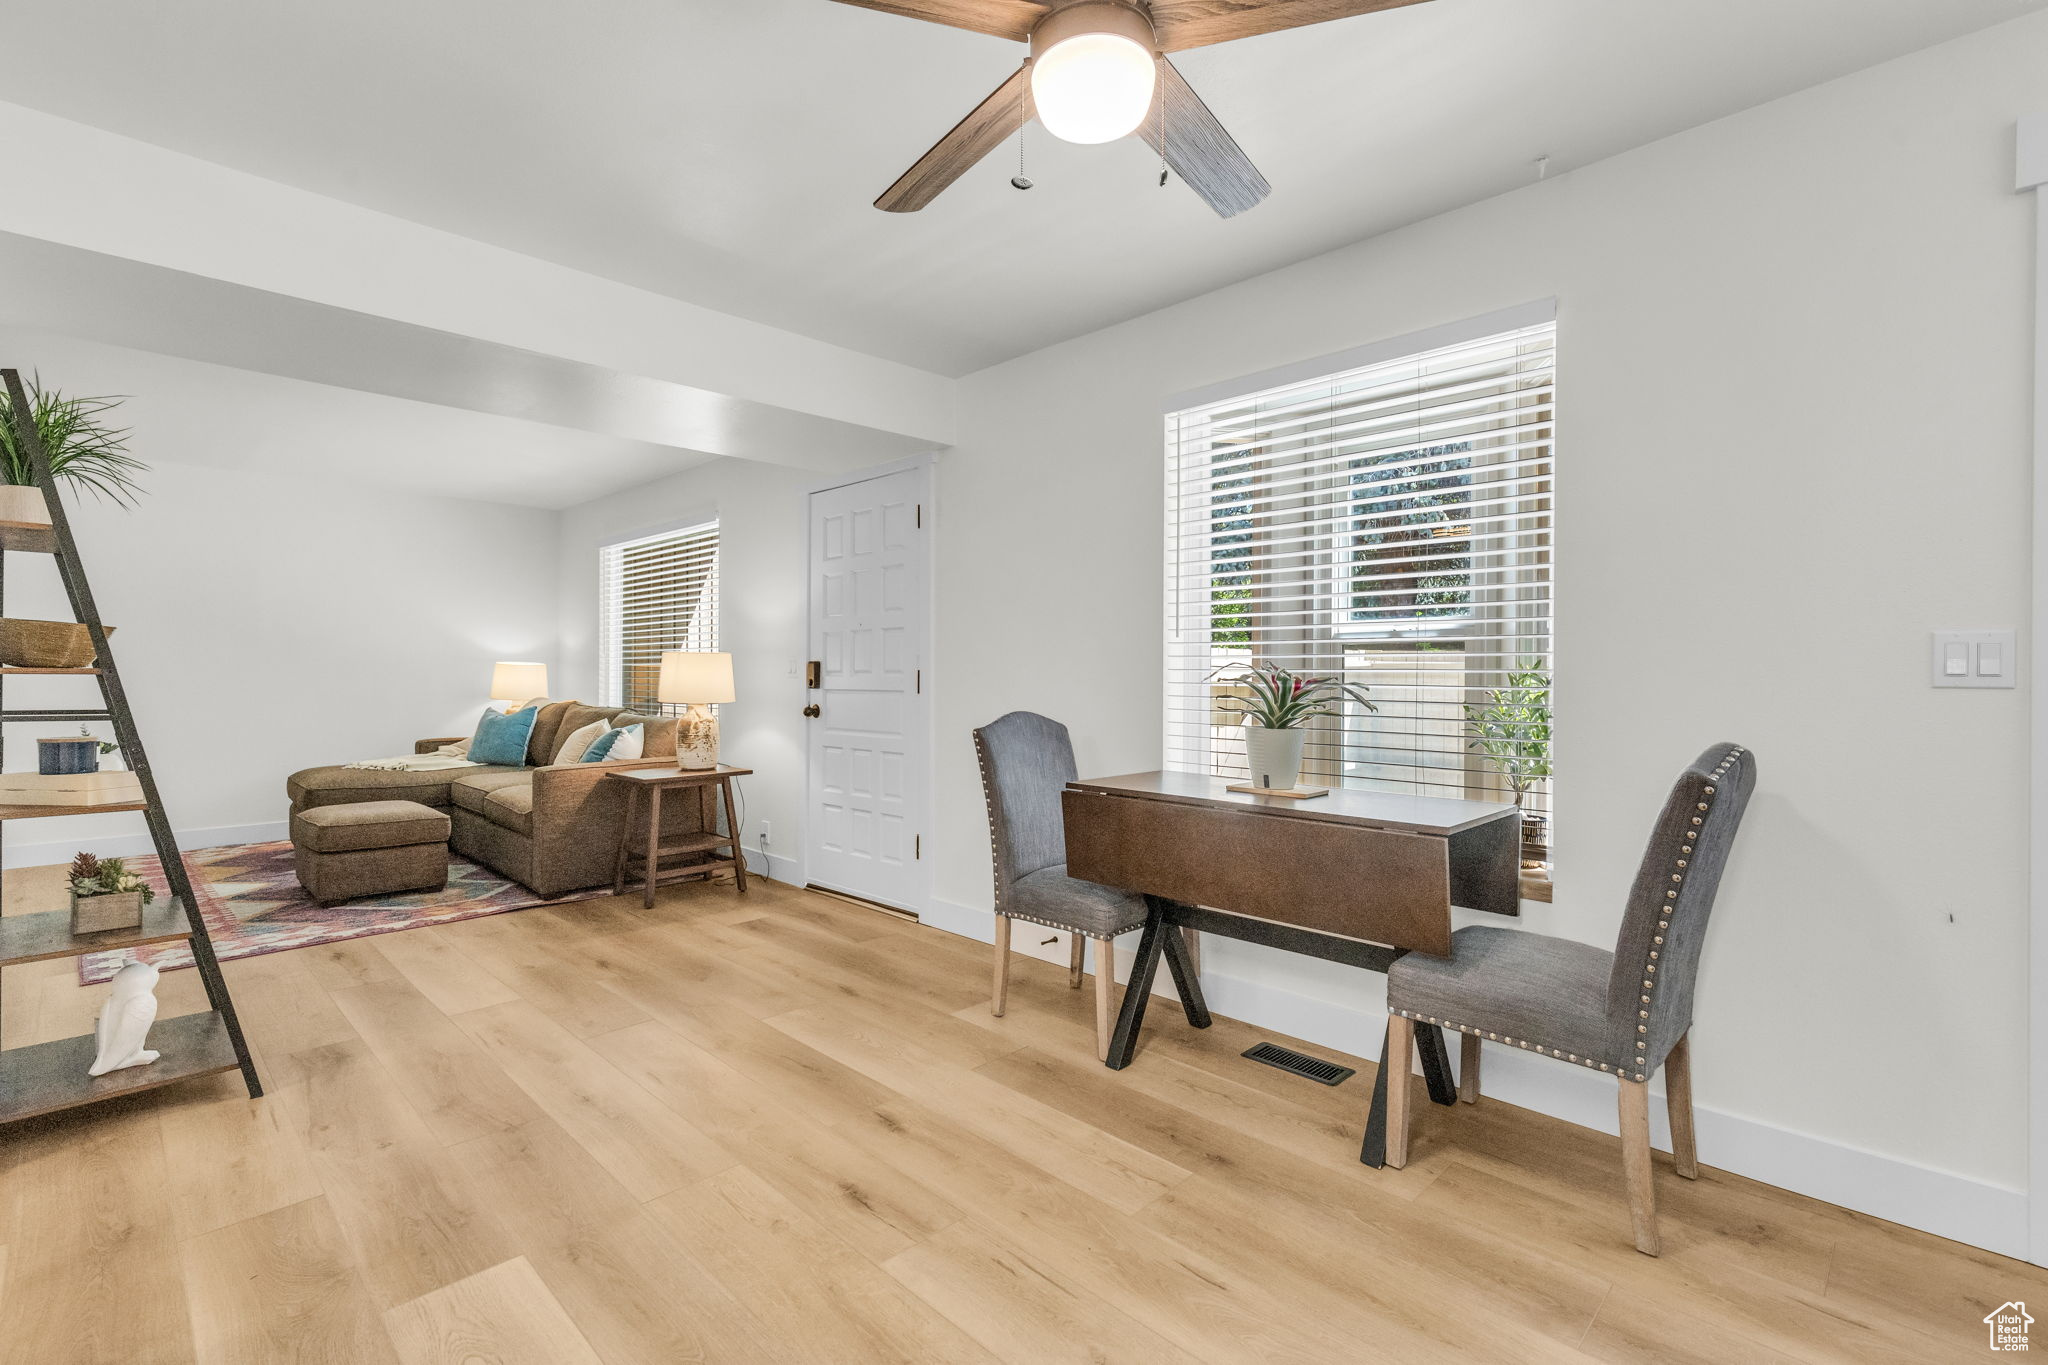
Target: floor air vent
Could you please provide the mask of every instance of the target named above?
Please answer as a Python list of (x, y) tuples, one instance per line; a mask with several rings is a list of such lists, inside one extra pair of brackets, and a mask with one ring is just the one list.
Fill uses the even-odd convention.
[(1244, 1057), (1302, 1076), (1328, 1086), (1335, 1086), (1355, 1074), (1354, 1069), (1345, 1067), (1267, 1042), (1263, 1042), (1242, 1053)]

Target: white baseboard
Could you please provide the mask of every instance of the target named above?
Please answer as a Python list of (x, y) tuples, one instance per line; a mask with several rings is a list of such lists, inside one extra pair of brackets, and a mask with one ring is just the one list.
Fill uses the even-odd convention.
[[(2028, 1198), (2025, 1192), (1975, 1180), (1699, 1105), (1694, 1116), (1701, 1162), (1784, 1189), (1950, 1239), (2024, 1260), (2028, 1252)], [(1357, 1056), (1378, 1057), (1385, 1027), (1384, 977), (1363, 971), (1357, 1002), (1335, 1002), (1218, 972), (1205, 961), (1202, 980), (1206, 1000), (1213, 1012)], [(1614, 1082), (1608, 1077), (1509, 1048), (1493, 1047), (1486, 1054), (1485, 1093), (1490, 1097), (1610, 1134), (1618, 1131)], [(923, 923), (987, 943), (993, 940), (993, 914), (934, 899)], [(1013, 950), (1065, 965), (1064, 943), (1047, 949), (1032, 935), (1013, 933)], [(1668, 1151), (1669, 1136), (1662, 1104), (1652, 1102), (1653, 1143)], [(1166, 972), (1161, 972), (1154, 993), (1172, 994)], [(1172, 1027), (1175, 1017), (1161, 1017), (1157, 1027)]]
[(747, 867), (750, 874), (763, 876), (791, 885), (802, 885), (799, 860), (784, 855), (765, 852), (759, 849), (745, 849)]
[[(132, 857), (156, 852), (145, 829), (127, 833), (90, 838), (34, 843), (7, 843), (0, 853), (0, 866), (9, 869), (67, 863), (80, 851), (88, 851), (100, 856)], [(174, 831), (180, 850), (188, 850), (282, 840), (289, 835), (285, 820), (257, 824), (213, 827)]]

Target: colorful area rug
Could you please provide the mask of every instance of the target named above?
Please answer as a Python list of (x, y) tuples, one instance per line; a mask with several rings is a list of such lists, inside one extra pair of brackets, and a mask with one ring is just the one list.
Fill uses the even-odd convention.
[[(452, 858), (446, 889), (366, 898), (328, 909), (311, 901), (297, 881), (289, 841), (187, 851), (183, 857), (218, 958), (229, 960), (610, 894), (605, 886), (547, 901), (517, 883), (461, 858)], [(130, 960), (149, 961), (166, 971), (192, 966), (190, 946), (179, 943), (91, 954), (78, 959), (81, 984), (104, 982)], [(128, 858), (128, 865), (163, 895), (167, 887), (158, 857)]]

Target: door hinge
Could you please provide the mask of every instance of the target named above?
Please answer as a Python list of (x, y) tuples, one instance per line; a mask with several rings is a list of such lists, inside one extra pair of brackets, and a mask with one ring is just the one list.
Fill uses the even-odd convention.
[(915, 671), (915, 690), (916, 694), (921, 694), (921, 668)]
[(921, 860), (921, 834), (914, 836), (914, 860)]
[(916, 520), (915, 525), (920, 530), (922, 526), (922, 506), (920, 502), (916, 506)]

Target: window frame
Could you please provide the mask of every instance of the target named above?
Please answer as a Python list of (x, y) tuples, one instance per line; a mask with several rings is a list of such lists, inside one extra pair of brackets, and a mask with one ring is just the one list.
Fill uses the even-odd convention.
[[(1176, 395), (1166, 403), (1166, 675), (1164, 679), (1163, 767), (1209, 773), (1229, 771), (1227, 727), (1200, 724), (1201, 696), (1188, 671), (1233, 653), (1216, 642), (1218, 498), (1188, 496), (1204, 486), (1202, 473), (1188, 471), (1188, 452), (1216, 447), (1204, 424), (1230, 425), (1233, 402), (1252, 412), (1264, 397), (1281, 405), (1268, 430), (1300, 426), (1301, 432), (1267, 442), (1304, 468), (1299, 479), (1254, 472), (1245, 516), (1249, 594), (1242, 654), (1362, 681), (1350, 661), (1373, 647), (1459, 635), (1490, 650), (1461, 668), (1462, 702), (1478, 702), (1526, 657), (1539, 658), (1546, 673), (1555, 669), (1557, 366), (1554, 300), (1545, 300)], [(1491, 482), (1509, 481), (1501, 510), (1473, 517), (1464, 544), (1467, 615), (1363, 623), (1344, 619), (1363, 590), (1345, 591), (1346, 563), (1358, 563), (1356, 522), (1338, 486), (1358, 468), (1341, 455), (1342, 439), (1316, 440), (1317, 413), (1341, 424), (1346, 380), (1447, 350), (1523, 335), (1547, 339), (1546, 399), (1535, 422), (1516, 416), (1497, 429), (1518, 432), (1502, 446), (1478, 445), (1466, 502)], [(1460, 762), (1383, 763), (1415, 777), (1360, 776), (1376, 746), (1356, 742), (1373, 731), (1345, 703), (1342, 716), (1311, 729), (1307, 772), (1317, 784), (1372, 787), (1504, 802), (1513, 798), (1495, 766), (1467, 744), (1463, 726), (1442, 700), (1415, 699), (1409, 728), (1387, 734), (1415, 739), (1408, 752), (1420, 760), (1454, 735)], [(1260, 590), (1289, 573), (1301, 577), (1300, 609), (1262, 613), (1288, 622), (1279, 652), (1261, 638)], [(1301, 423), (1287, 421), (1287, 390), (1331, 384), (1327, 403), (1303, 402)], [(1534, 816), (1551, 813), (1551, 779), (1535, 783), (1525, 809)], [(1301, 535), (1287, 537), (1288, 509), (1271, 508), (1297, 489)], [(1387, 444), (1383, 453), (1398, 457), (1419, 449), (1423, 465), (1431, 448)], [(1429, 775), (1461, 772), (1463, 781), (1432, 782)], [(1259, 497), (1261, 479), (1276, 487), (1280, 496)], [(1296, 565), (1286, 550), (1293, 542), (1304, 547)]]
[(641, 532), (602, 543), (598, 548), (598, 637), (599, 705), (636, 709), (645, 714), (661, 714), (662, 706), (654, 699), (630, 700), (626, 688), (625, 565), (613, 566), (635, 550), (671, 542), (682, 545), (709, 535), (711, 549), (709, 568), (698, 576), (698, 601), (692, 609), (691, 623), (655, 652), (679, 649), (717, 651), (720, 634), (720, 592), (723, 555), (722, 526), (719, 516), (694, 517), (655, 531)]

